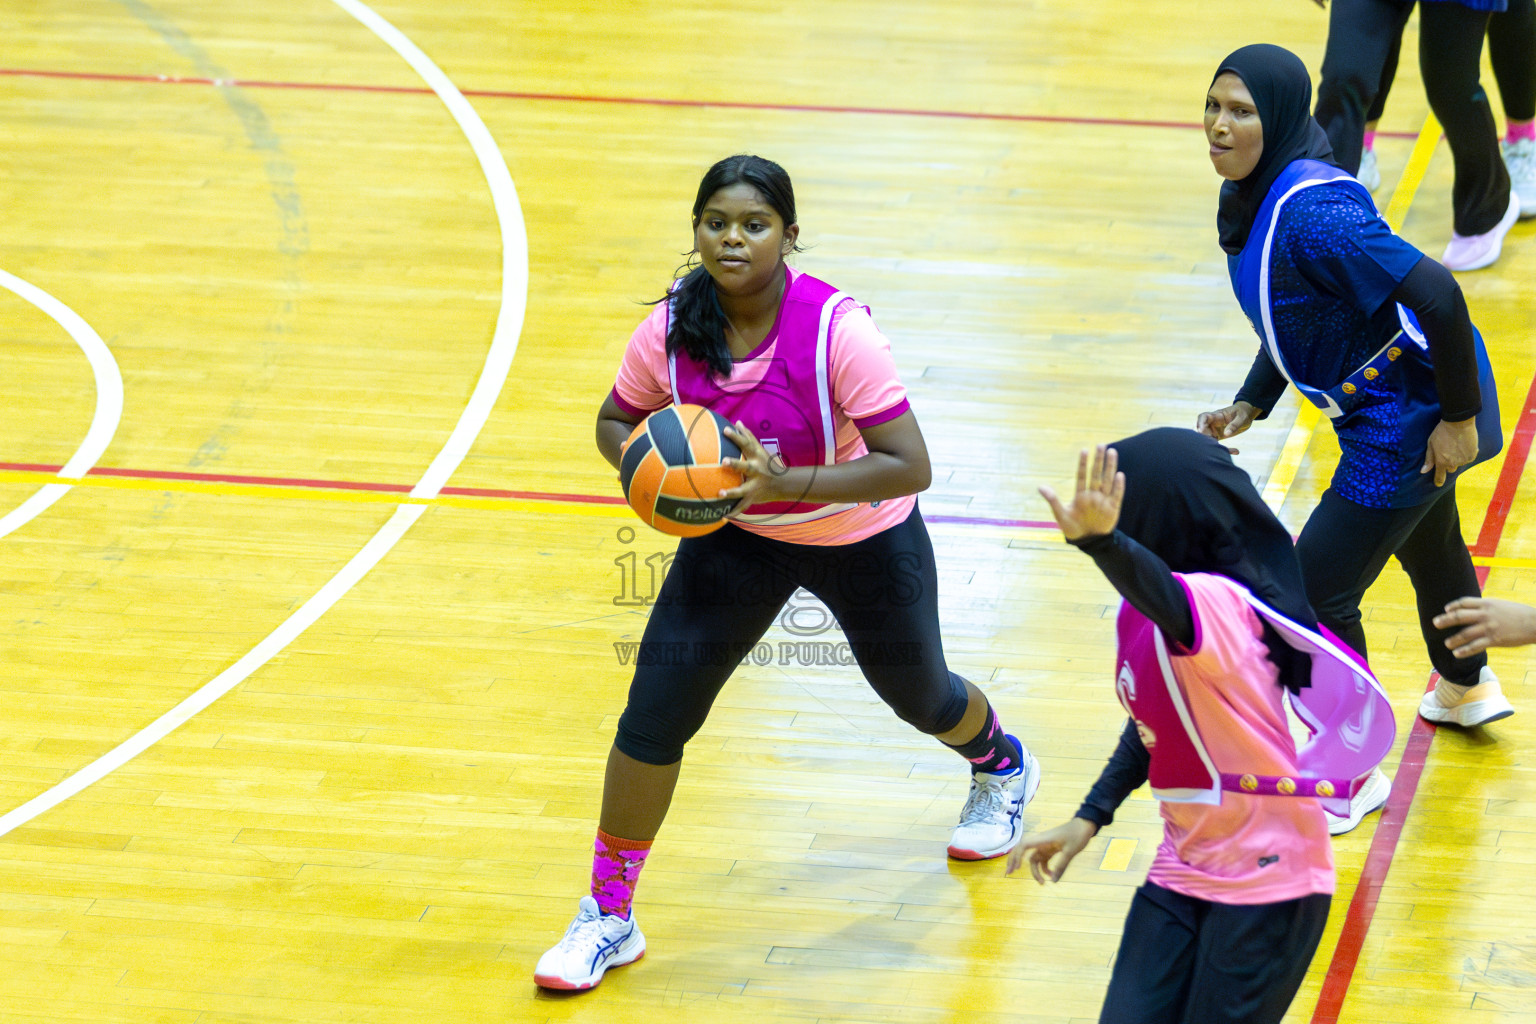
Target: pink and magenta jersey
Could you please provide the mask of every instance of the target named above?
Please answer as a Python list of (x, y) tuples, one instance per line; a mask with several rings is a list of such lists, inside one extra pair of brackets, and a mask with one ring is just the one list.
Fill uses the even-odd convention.
[[(735, 366), (729, 379), (718, 378), (680, 352), (670, 361), (665, 350), (668, 307), (660, 303), (631, 336), (612, 393), (617, 405), (632, 415), (642, 416), (677, 401), (702, 404), (748, 426), (769, 451), (779, 454), (789, 465), (845, 463), (868, 453), (858, 430), (892, 420), (910, 408), (886, 340), (865, 309), (813, 277), (786, 267), (789, 281), (777, 320), (762, 343)], [(743, 528), (786, 542), (823, 545), (853, 543), (902, 522), (913, 510), (915, 495), (878, 502), (831, 506), (787, 503), (751, 507), (736, 523)]]
[[(1335, 891), (1334, 867), (1324, 811), (1314, 798), (1261, 795), (1201, 787), (1224, 771), (1295, 779), (1302, 775), (1284, 707), (1284, 692), (1264, 641), (1262, 621), (1241, 588), (1226, 578), (1207, 574), (1176, 574), (1189, 594), (1196, 635), (1188, 652), (1165, 646), (1152, 623), (1133, 610), (1121, 616), (1117, 690), (1135, 719), (1152, 759), (1151, 782), (1159, 794), (1164, 833), (1147, 880), (1198, 899), (1229, 904), (1262, 904)], [(1169, 675), (1177, 686), (1163, 685)]]

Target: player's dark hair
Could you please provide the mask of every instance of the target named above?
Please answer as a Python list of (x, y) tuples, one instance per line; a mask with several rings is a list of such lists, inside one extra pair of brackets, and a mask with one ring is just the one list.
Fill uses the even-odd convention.
[[(720, 376), (728, 376), (734, 366), (726, 336), (727, 322), (711, 277), (705, 267), (698, 263), (696, 249), (678, 271), (679, 277), (666, 299), (671, 305), (665, 351), (670, 357), (680, 349), (695, 361), (707, 365)], [(697, 227), (705, 204), (717, 191), (739, 184), (750, 185), (780, 217), (785, 228), (797, 223), (793, 187), (787, 172), (778, 164), (757, 156), (738, 154), (721, 160), (712, 166), (702, 178), (692, 210), (692, 224)], [(797, 244), (791, 251), (801, 251)]]

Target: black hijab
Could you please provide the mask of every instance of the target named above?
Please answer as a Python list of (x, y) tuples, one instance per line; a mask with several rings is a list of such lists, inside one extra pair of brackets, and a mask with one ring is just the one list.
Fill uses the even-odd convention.
[(1308, 158), (1334, 164), (1331, 146), (1322, 128), (1311, 115), (1311, 79), (1304, 64), (1294, 53), (1273, 44), (1254, 44), (1237, 49), (1222, 62), (1212, 80), (1212, 85), (1222, 73), (1232, 72), (1241, 79), (1253, 97), (1261, 121), (1263, 150), (1255, 169), (1244, 180), (1223, 182), (1220, 194), (1218, 224), (1221, 248), (1230, 255), (1240, 252), (1246, 242), (1255, 217), (1276, 177), (1294, 160)]
[[(1308, 602), (1291, 534), (1266, 505), (1246, 472), (1235, 465), (1223, 444), (1189, 429), (1166, 427), (1149, 430), (1111, 445), (1118, 453), (1120, 471), (1126, 475), (1125, 497), (1117, 529), (1162, 558), (1175, 573), (1217, 573), (1243, 585), (1262, 601), (1295, 622), (1317, 630), (1317, 618)], [(1265, 637), (1284, 684), (1293, 689), (1310, 683), (1310, 658), (1291, 649), (1266, 622)]]

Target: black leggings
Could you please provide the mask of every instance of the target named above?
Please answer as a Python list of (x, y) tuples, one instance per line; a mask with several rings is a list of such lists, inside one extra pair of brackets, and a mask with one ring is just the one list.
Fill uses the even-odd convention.
[(1536, 0), (1510, 0), (1506, 11), (1492, 14), (1489, 21), (1488, 38), (1490, 60), (1507, 120), (1524, 121), (1536, 118)]
[(1177, 893), (1148, 882), (1137, 890), (1129, 911), (1100, 1018), (1100, 1024), (1279, 1024), (1302, 981), (1318, 945), (1329, 911), (1330, 897), (1322, 893), (1270, 904), (1236, 905), (1209, 902)]
[[(1331, 51), (1324, 61), (1333, 60), (1334, 74), (1319, 91), (1319, 119), (1324, 118), (1323, 88), (1329, 91), (1328, 119), (1339, 124), (1337, 131), (1328, 131), (1337, 161), (1353, 174), (1357, 172), (1362, 150), (1345, 137), (1352, 120), (1338, 121), (1338, 117), (1349, 117), (1345, 105), (1351, 109), (1369, 102), (1361, 127), (1381, 119), (1393, 84), (1400, 55), (1402, 29), (1412, 5), (1404, 5), (1383, 62), (1373, 101), (1368, 99), (1369, 91), (1361, 77), (1382, 58), (1379, 38), (1373, 38), (1371, 26), (1342, 25), (1341, 31), (1357, 42), (1349, 51)], [(1488, 21), (1487, 38), (1491, 65), (1506, 118), (1512, 122), (1536, 119), (1536, 0), (1510, 0), (1506, 11), (1492, 13)], [(1355, 10), (1346, 4), (1346, 14)]]
[[(1498, 145), (1498, 133), (1488, 98), (1479, 80), (1482, 45), (1490, 14), (1452, 2), (1420, 3), (1420, 69), (1429, 103), (1444, 131), (1452, 152), (1455, 170), (1452, 201), (1455, 232), (1466, 236), (1491, 230), (1505, 214), (1509, 201), (1509, 179)], [(1328, 135), (1337, 163), (1354, 174), (1359, 168), (1365, 122), (1370, 115), (1379, 116), (1384, 73), (1395, 64), (1395, 54), (1414, 3), (1397, 0), (1333, 0), (1315, 117)]]
[(1321, 622), (1364, 657), (1367, 653), (1359, 606), (1365, 592), (1377, 578), (1389, 557), (1396, 556), (1413, 584), (1423, 638), (1433, 665), (1450, 683), (1475, 683), (1488, 658), (1483, 654), (1459, 660), (1443, 644), (1457, 629), (1437, 630), (1431, 621), (1451, 600), (1480, 594), (1480, 587), (1461, 530), (1453, 483), (1447, 483), (1441, 494), (1423, 505), (1402, 509), (1374, 509), (1346, 500), (1329, 487), (1306, 523), (1296, 545), (1310, 604)]
[(719, 691), (742, 659), (766, 650), (758, 643), (798, 586), (817, 596), (834, 615), (844, 635), (811, 637), (765, 651), (774, 663), (800, 664), (808, 658), (854, 659), (877, 694), (903, 719), (924, 733), (939, 734), (956, 727), (965, 713), (968, 699), (964, 681), (946, 668), (937, 614), (937, 577), (932, 545), (916, 507), (904, 522), (856, 543), (832, 546), (793, 544), (766, 538), (731, 525), (705, 536), (683, 539), (655, 602), (640, 646), (626, 709), (620, 719), (615, 744), (624, 754), (645, 764), (668, 765), (680, 760), (685, 744), (702, 726)]

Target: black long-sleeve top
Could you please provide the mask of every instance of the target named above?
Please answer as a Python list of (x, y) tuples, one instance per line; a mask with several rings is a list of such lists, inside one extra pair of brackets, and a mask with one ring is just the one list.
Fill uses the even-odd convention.
[[(1422, 258), (1391, 293), (1388, 300), (1413, 310), (1425, 337), (1434, 369), (1437, 397), (1443, 420), (1456, 422), (1475, 416), (1482, 408), (1473, 330), (1464, 295), (1451, 273), (1435, 260)], [(1266, 418), (1281, 398), (1288, 383), (1262, 344), (1247, 376), (1234, 401), (1246, 401), (1258, 409), (1256, 419)], [(1324, 386), (1318, 382), (1307, 381), (1314, 386)]]
[[(1072, 543), (1089, 555), (1119, 593), (1161, 630), (1166, 638), (1185, 649), (1194, 642), (1194, 620), (1187, 592), (1161, 558), (1117, 529), (1109, 534), (1086, 537)], [(1101, 828), (1111, 823), (1115, 812), (1129, 795), (1147, 781), (1151, 759), (1132, 720), (1128, 719), (1113, 754), (1075, 815)]]

